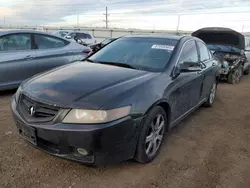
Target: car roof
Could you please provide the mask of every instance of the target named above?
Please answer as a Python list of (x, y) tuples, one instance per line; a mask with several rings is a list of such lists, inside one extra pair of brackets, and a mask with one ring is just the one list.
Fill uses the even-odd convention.
[(8, 30), (0, 31), (1, 36), (2, 35), (6, 34), (19, 33), (32, 33), (43, 34), (52, 35), (50, 33), (41, 31), (33, 30), (29, 30), (22, 29), (18, 30)]
[(124, 38), (159, 38), (168, 39), (179, 40), (183, 38), (193, 38), (195, 37), (187, 36), (180, 36), (176, 35), (164, 34), (156, 34), (152, 35), (132, 35), (124, 36)]
[(75, 33), (80, 33), (91, 34), (87, 31), (84, 31), (76, 30), (71, 30), (70, 33), (77, 32)]
[(72, 30), (56, 30), (58, 31), (54, 31), (57, 32), (72, 32)]
[(47, 35), (55, 37), (56, 37), (67, 41), (69, 41), (64, 38), (59, 36), (55, 36), (54, 34), (46, 32), (34, 30), (29, 30), (21, 29), (19, 30), (0, 30), (0, 36), (8, 34), (21, 33), (29, 33), (40, 34)]

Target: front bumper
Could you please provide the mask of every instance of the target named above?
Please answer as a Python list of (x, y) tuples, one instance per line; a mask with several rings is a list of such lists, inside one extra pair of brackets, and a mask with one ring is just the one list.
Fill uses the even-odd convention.
[[(115, 121), (114, 122), (97, 125), (88, 125), (68, 124), (56, 123), (52, 125), (40, 124), (33, 124), (27, 123), (17, 111), (15, 99), (13, 97), (11, 104), (12, 113), (19, 132), (24, 128), (32, 129), (35, 138), (35, 142), (32, 142), (32, 145), (52, 155), (76, 161), (81, 163), (99, 166), (121, 162), (133, 158), (135, 153), (138, 137), (141, 127), (142, 118), (135, 119), (135, 120), (130, 117), (126, 117)], [(89, 154), (85, 156), (77, 152), (77, 148), (81, 148), (87, 150)]]

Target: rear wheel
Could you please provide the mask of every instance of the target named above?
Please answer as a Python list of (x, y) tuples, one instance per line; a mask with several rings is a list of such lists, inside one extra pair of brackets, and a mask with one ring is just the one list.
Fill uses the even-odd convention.
[(212, 106), (214, 102), (216, 97), (217, 87), (217, 82), (216, 80), (213, 84), (211, 89), (210, 92), (209, 96), (207, 100), (204, 104), (205, 107), (212, 107)]
[(244, 75), (249, 75), (250, 71), (250, 66), (244, 71)]
[(228, 77), (228, 83), (230, 84), (234, 84), (239, 83), (243, 75), (243, 66), (239, 66), (236, 70), (230, 73)]
[(147, 163), (152, 161), (157, 155), (161, 147), (165, 134), (165, 130), (167, 121), (167, 117), (165, 112), (163, 108), (162, 108), (158, 106), (152, 109), (148, 114), (143, 124), (137, 147), (137, 150), (135, 156), (135, 160), (141, 163)]

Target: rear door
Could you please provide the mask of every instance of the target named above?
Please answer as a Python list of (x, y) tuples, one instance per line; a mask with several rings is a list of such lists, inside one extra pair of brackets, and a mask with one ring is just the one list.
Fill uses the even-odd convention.
[(52, 36), (43, 34), (34, 34), (34, 41), (36, 50), (36, 56), (35, 61), (37, 65), (37, 73), (40, 73), (48, 70), (71, 62), (73, 58), (74, 53), (67, 48), (67, 47), (70, 43), (70, 42), (57, 37)]
[(0, 37), (0, 87), (3, 86), (11, 88), (13, 87), (17, 87), (21, 82), (30, 77), (36, 74), (36, 63), (34, 62), (35, 54), (35, 50), (32, 49), (32, 42), (31, 33), (17, 33), (13, 34), (8, 34)]
[(199, 54), (199, 60), (201, 64), (202, 71), (201, 72), (204, 76), (204, 80), (202, 86), (201, 100), (208, 97), (209, 94), (213, 83), (215, 80), (216, 70), (215, 66), (218, 66), (216, 60), (212, 59), (212, 56), (210, 52), (204, 43), (200, 41), (196, 41), (197, 43), (198, 50)]
[[(176, 122), (193, 108), (200, 102), (201, 89), (204, 77), (203, 75), (198, 72), (182, 72), (178, 77), (174, 79), (172, 84), (173, 90), (169, 99), (172, 110), (172, 122)], [(185, 43), (181, 52), (180, 53), (180, 57), (177, 63), (177, 66), (181, 64), (186, 61), (198, 63), (199, 61), (198, 57), (198, 53), (196, 44), (194, 40), (189, 40), (189, 41)]]

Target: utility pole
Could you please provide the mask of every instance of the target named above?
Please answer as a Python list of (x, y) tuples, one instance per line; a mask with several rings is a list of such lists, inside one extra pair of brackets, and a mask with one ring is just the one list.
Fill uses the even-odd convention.
[(77, 27), (79, 30), (79, 15), (77, 13)]
[(108, 8), (106, 6), (106, 13), (104, 14), (106, 19), (104, 21), (106, 24), (106, 28), (108, 28), (108, 21), (109, 23), (108, 18), (109, 14), (108, 13)]
[(5, 27), (6, 22), (6, 18), (5, 15), (3, 21)]
[(178, 15), (178, 19), (177, 24), (176, 33), (178, 34), (180, 22), (180, 15)]

